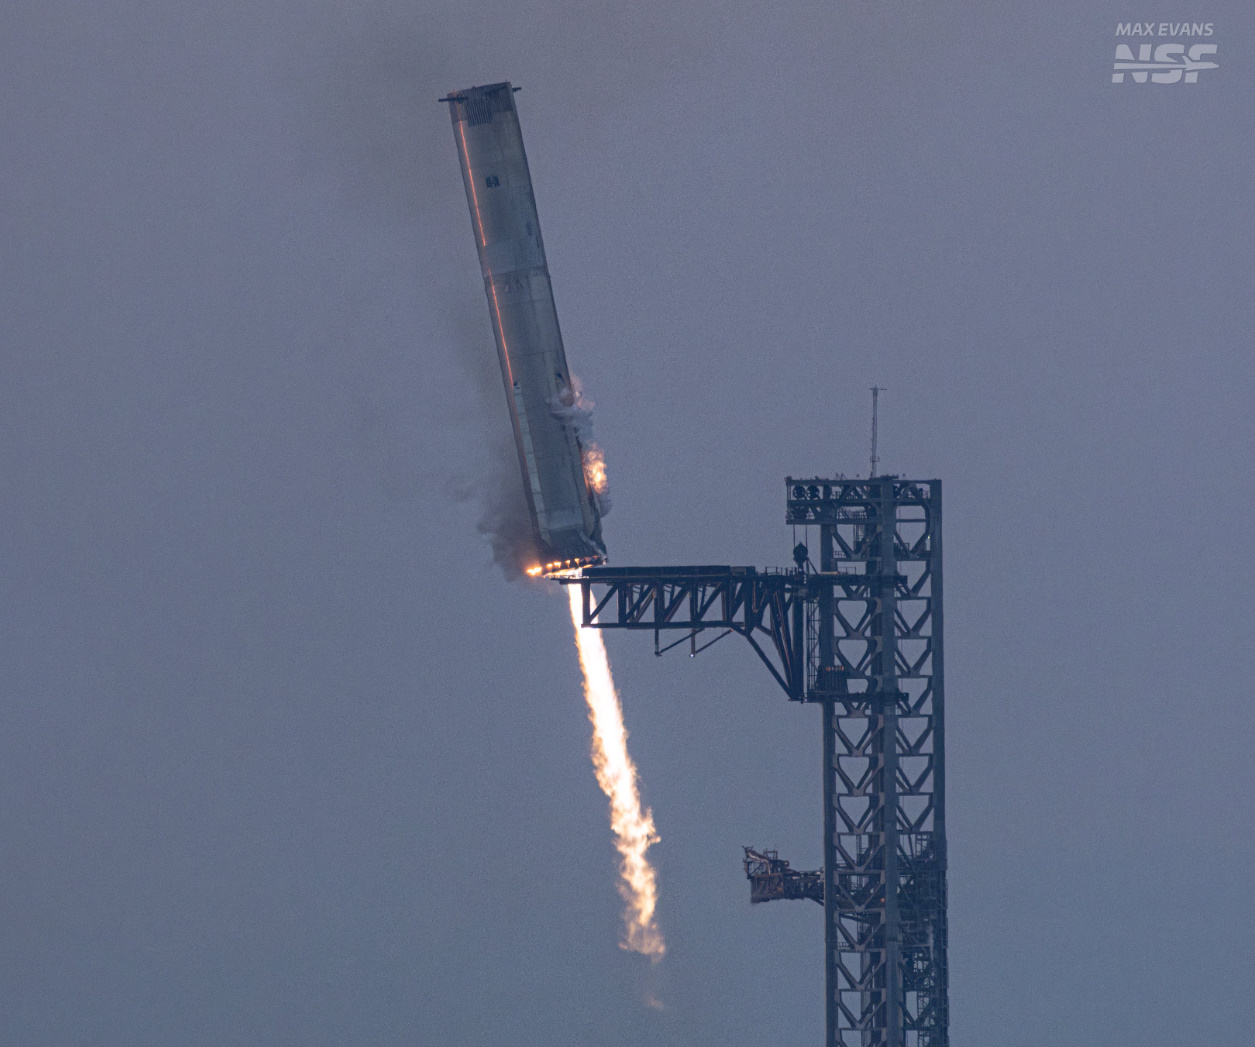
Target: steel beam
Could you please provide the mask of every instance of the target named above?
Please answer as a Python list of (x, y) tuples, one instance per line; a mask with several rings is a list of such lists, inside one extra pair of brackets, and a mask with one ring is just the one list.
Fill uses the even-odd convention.
[(684, 632), (679, 642), (689, 640), (693, 654), (698, 652), (697, 636), (708, 629), (737, 633), (746, 638), (782, 689), (794, 700), (804, 700), (806, 686), (805, 613), (808, 585), (805, 571), (760, 571), (752, 567), (696, 566), (688, 567), (586, 567), (579, 577), (556, 579), (566, 584), (580, 584), (583, 598), (583, 624), (588, 627), (653, 631), (656, 652), (660, 654), (676, 644), (662, 645), (663, 632)]

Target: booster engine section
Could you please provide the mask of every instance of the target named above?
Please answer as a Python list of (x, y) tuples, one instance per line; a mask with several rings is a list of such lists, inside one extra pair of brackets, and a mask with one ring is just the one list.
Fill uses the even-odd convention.
[(578, 386), (571, 378), (561, 337), (529, 171), (511, 85), (507, 82), (455, 92), (443, 99), (449, 105), (510, 415), (536, 544), (537, 563), (527, 573), (544, 574), (605, 562), (599, 500), (585, 477), (586, 447), (581, 443), (580, 423), (588, 414), (580, 409)]

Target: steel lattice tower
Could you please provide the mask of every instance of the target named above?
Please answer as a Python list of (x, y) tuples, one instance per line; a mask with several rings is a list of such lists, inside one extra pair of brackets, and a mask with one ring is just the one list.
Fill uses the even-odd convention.
[[(696, 640), (708, 628), (744, 635), (791, 700), (820, 705), (823, 724), (824, 869), (819, 873), (798, 873), (774, 855), (745, 850), (754, 901), (807, 897), (824, 903), (827, 1047), (948, 1047), (941, 491), (941, 482), (877, 478), (786, 480), (787, 524), (819, 530), (819, 568), (805, 545), (795, 548), (796, 570), (768, 571), (729, 566), (586, 568), (580, 578), (559, 579), (583, 587), (584, 626), (654, 631), (657, 654), (688, 640), (693, 654), (710, 645)], [(662, 646), (663, 631), (681, 631), (678, 641)]]
[(881, 477), (865, 481), (795, 481), (789, 485), (788, 520), (795, 524), (819, 525), (820, 568), (808, 606), (808, 700), (822, 704), (824, 757), (824, 889), (828, 1041), (831, 1047), (940, 1047), (948, 1044), (947, 1004), (941, 521), (941, 485)]

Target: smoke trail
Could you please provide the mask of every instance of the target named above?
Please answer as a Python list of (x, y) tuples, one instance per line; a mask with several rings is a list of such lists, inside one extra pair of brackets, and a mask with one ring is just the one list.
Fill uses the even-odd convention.
[(665, 944), (655, 918), (657, 891), (655, 871), (647, 859), (647, 849), (658, 840), (650, 810), (642, 811), (635, 768), (627, 751), (627, 735), (606, 652), (599, 630), (582, 628), (582, 599), (579, 585), (567, 586), (577, 647), (584, 676), (584, 690), (593, 729), (592, 756), (597, 782), (610, 801), (610, 821), (620, 859), (620, 894), (625, 902), (625, 938), (620, 947), (659, 959), (665, 954)]
[(536, 547), (512, 438), (499, 435), (491, 444), (483, 458), (481, 475), (472, 478), (461, 474), (449, 477), (443, 485), (444, 494), (456, 503), (473, 503), (478, 507), (477, 532), (488, 540), (494, 563), (500, 566), (506, 580), (513, 582), (526, 575), (526, 570), (540, 560)]

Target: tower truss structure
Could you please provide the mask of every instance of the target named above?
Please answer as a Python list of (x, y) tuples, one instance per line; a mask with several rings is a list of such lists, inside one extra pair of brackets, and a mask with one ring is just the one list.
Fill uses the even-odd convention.
[[(826, 1047), (948, 1047), (941, 483), (879, 476), (868, 479), (786, 479), (786, 524), (819, 531), (818, 566), (808, 547), (798, 545), (796, 570), (761, 571), (748, 567), (598, 567), (563, 582), (582, 586), (584, 626), (654, 631), (657, 654), (686, 641), (694, 654), (734, 631), (748, 640), (790, 700), (819, 705), (822, 714), (824, 821), (822, 888), (761, 893), (759, 899), (823, 896), (825, 928)], [(754, 867), (759, 877), (788, 868)], [(712, 641), (701, 635), (719, 629)]]

